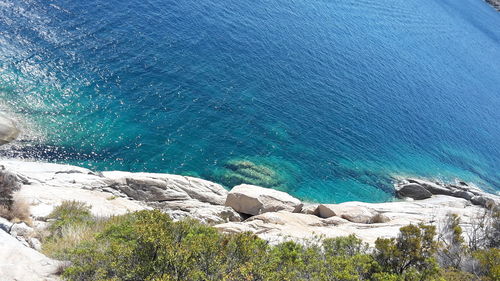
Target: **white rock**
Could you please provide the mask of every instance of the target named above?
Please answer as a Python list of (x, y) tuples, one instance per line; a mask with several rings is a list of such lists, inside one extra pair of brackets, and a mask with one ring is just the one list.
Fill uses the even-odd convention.
[(120, 215), (125, 213), (149, 208), (152, 206), (159, 207), (174, 218), (192, 217), (208, 223), (221, 223), (229, 221), (241, 221), (241, 216), (230, 208), (223, 206), (228, 192), (220, 185), (201, 179), (176, 175), (148, 173), (112, 172), (96, 173), (83, 168), (67, 165), (7, 159), (0, 162), (8, 170), (25, 180), (23, 187), (17, 192), (16, 197), (27, 201), (30, 205), (30, 211), (35, 218), (47, 216), (55, 206), (60, 205), (63, 201), (72, 200), (81, 201), (91, 206), (92, 213), (98, 216)]
[(19, 241), (0, 229), (0, 280), (4, 281), (11, 280), (23, 281), (44, 280), (60, 280), (55, 274), (58, 270), (59, 262), (51, 259), (38, 252), (35, 250), (25, 246)]
[[(139, 173), (119, 172), (115, 171), (113, 172), (104, 172), (103, 175), (110, 179), (112, 179), (119, 183), (118, 188), (123, 189), (124, 193), (130, 192), (129, 196), (139, 199), (143, 196), (144, 200), (153, 201), (162, 201), (161, 197), (167, 200), (184, 200), (193, 199), (212, 204), (223, 205), (227, 192), (221, 185), (201, 179), (184, 176), (167, 174), (149, 173)], [(140, 189), (142, 192), (131, 190), (133, 189)]]
[(334, 216), (338, 216), (343, 218), (349, 221), (359, 223), (371, 223), (372, 218), (378, 213), (370, 209), (362, 206), (350, 206), (342, 203), (340, 204), (323, 204), (319, 205), (318, 210), (319, 216), (323, 218), (328, 218)]
[(361, 215), (365, 212), (381, 214), (391, 220), (386, 223), (378, 223), (370, 224), (353, 222), (338, 216), (331, 216), (327, 218), (321, 218), (313, 215), (285, 212), (281, 211), (261, 214), (250, 218), (243, 222), (231, 222), (214, 226), (224, 232), (240, 232), (249, 231), (264, 239), (275, 243), (291, 239), (297, 241), (305, 239), (310, 239), (316, 236), (329, 237), (344, 236), (354, 234), (372, 246), (378, 237), (386, 238), (397, 237), (400, 228), (409, 224), (423, 223), (428, 224), (437, 224), (445, 219), (448, 214), (452, 213), (460, 216), (464, 231), (468, 231), (471, 222), (475, 216), (483, 210), (480, 206), (472, 205), (463, 199), (441, 195), (437, 195), (425, 200), (408, 202), (404, 201), (381, 203), (348, 202), (334, 205), (341, 216), (347, 210), (361, 210)]
[(183, 176), (166, 174), (148, 173), (110, 172), (104, 172), (103, 175), (117, 183), (113, 188), (119, 189), (130, 197), (137, 200), (146, 201), (149, 205), (162, 210), (176, 220), (182, 219), (187, 217), (194, 218), (209, 224), (222, 223), (230, 221), (242, 221), (241, 216), (231, 208), (223, 205), (228, 192), (221, 185), (201, 179)]
[(31, 235), (34, 231), (34, 229), (27, 225), (23, 222), (19, 223), (17, 223), (13, 224), (11, 228), (10, 233), (13, 236), (18, 236), (27, 237)]
[(275, 212), (283, 210), (291, 212), (299, 212), (302, 207), (301, 201), (284, 192), (252, 185), (243, 184), (234, 187), (229, 193), (226, 200), (225, 205), (231, 207), (238, 212), (251, 215), (256, 215), (268, 212)]
[(27, 239), (30, 246), (32, 248), (38, 251), (41, 251), (42, 249), (42, 243), (36, 238), (32, 237)]

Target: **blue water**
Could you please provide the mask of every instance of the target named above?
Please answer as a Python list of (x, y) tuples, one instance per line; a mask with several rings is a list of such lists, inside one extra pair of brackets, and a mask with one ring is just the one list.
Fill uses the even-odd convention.
[(384, 201), (393, 197), (392, 183), (396, 176), (418, 176), (444, 180), (460, 179), (472, 182), (490, 191), (500, 191), (500, 14), (481, 0), (375, 0), (289, 1), (142, 0), (30, 1), (0, 0), (0, 98), (2, 110), (15, 117), (24, 128), (24, 135), (11, 147), (2, 147), (2, 155), (40, 159), (82, 165), (98, 170), (118, 170), (164, 172), (197, 176), (222, 183), (228, 188), (240, 182), (251, 182), (287, 191), (303, 199), (324, 202), (340, 202), (349, 200)]

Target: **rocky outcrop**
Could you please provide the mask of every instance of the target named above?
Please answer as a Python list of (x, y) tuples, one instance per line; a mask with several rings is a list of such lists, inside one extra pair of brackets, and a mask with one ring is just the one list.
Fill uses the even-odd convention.
[(432, 193), (430, 192), (422, 186), (418, 184), (414, 183), (410, 183), (402, 185), (396, 190), (396, 194), (401, 198), (408, 197), (418, 200), (426, 199), (431, 197)]
[(52, 280), (60, 280), (56, 274), (61, 262), (50, 259), (39, 252), (29, 247), (25, 246), (22, 242), (0, 229), (0, 280), (15, 280), (22, 281), (43, 280), (47, 281)]
[(241, 215), (231, 208), (224, 205), (228, 192), (219, 184), (196, 178), (176, 175), (147, 173), (106, 172), (102, 174), (107, 178), (113, 180), (115, 183), (112, 188), (119, 190), (131, 198), (139, 201), (146, 202), (149, 206), (164, 210), (168, 214), (175, 219), (181, 219), (187, 217), (194, 218), (209, 224), (221, 223), (228, 221), (242, 221)]
[(419, 179), (413, 178), (408, 178), (402, 180), (396, 184), (396, 193), (401, 199), (406, 197), (418, 200), (429, 198), (433, 195), (445, 195), (453, 197), (462, 198), (476, 205), (479, 205), (486, 208), (491, 208), (495, 206), (500, 206), (500, 201), (499, 197), (489, 193), (487, 193), (476, 187), (460, 181), (458, 184), (447, 184)]
[(66, 200), (76, 200), (84, 202), (91, 206), (94, 214), (100, 216), (118, 215), (133, 211), (150, 208), (160, 208), (175, 219), (190, 217), (211, 224), (242, 220), (241, 216), (233, 209), (224, 205), (228, 192), (220, 185), (200, 179), (175, 175), (147, 173), (112, 172), (97, 173), (83, 168), (68, 165), (12, 160), (1, 160), (0, 164), (22, 181), (22, 187), (15, 196), (30, 203), (32, 214), (36, 217), (43, 217), (49, 214), (55, 206)]
[(380, 214), (370, 208), (368, 208), (361, 206), (351, 206), (348, 204), (344, 204), (322, 204), (318, 206), (318, 212), (319, 217), (324, 218), (329, 218), (334, 216), (338, 216), (351, 222), (368, 224), (374, 222), (374, 217)]
[(8, 143), (12, 141), (17, 138), (20, 132), (16, 125), (14, 121), (0, 114), (0, 145), (3, 145)]
[(243, 184), (234, 187), (229, 193), (225, 202), (225, 205), (230, 207), (238, 212), (250, 215), (257, 215), (269, 212), (275, 212), (283, 210), (290, 212), (299, 212), (303, 205), (300, 200), (284, 192), (252, 185)]
[[(380, 237), (389, 238), (398, 236), (400, 227), (410, 224), (427, 223), (437, 224), (445, 220), (448, 214), (452, 213), (461, 216), (461, 225), (466, 232), (472, 228), (471, 224), (477, 214), (481, 213), (483, 208), (473, 205), (468, 201), (464, 199), (441, 195), (437, 195), (428, 199), (410, 202), (406, 201), (379, 203), (350, 202), (334, 205), (319, 205), (323, 206), (330, 206), (327, 219), (312, 214), (292, 213), (283, 211), (266, 213), (252, 217), (242, 222), (233, 222), (216, 225), (221, 231), (230, 233), (248, 231), (256, 234), (260, 237), (274, 243), (289, 240), (311, 239), (316, 236), (328, 238), (354, 234), (366, 242), (373, 245), (376, 239)], [(361, 215), (366, 212), (375, 213), (375, 218), (383, 218), (377, 223), (368, 222), (364, 216), (359, 216), (364, 220), (359, 220), (349, 217), (352, 221), (337, 215), (333, 206), (341, 205), (341, 210), (362, 210)], [(331, 217), (331, 208), (336, 215)], [(339, 212), (339, 214), (348, 214)]]
[[(334, 237), (354, 234), (372, 245), (378, 237), (396, 237), (400, 227), (410, 224), (425, 223), (437, 224), (451, 214), (459, 214), (464, 232), (471, 231), (473, 220), (486, 209), (499, 203), (499, 197), (485, 192), (467, 183), (443, 184), (417, 179), (405, 179), (396, 185), (399, 191), (411, 186), (411, 191), (398, 192), (400, 196), (409, 196), (427, 199), (377, 203), (347, 202), (339, 204), (317, 204), (305, 203), (283, 192), (251, 185), (238, 185), (228, 192), (220, 185), (197, 178), (165, 174), (117, 172), (95, 172), (75, 166), (15, 160), (0, 160), (5, 177), (0, 177), (0, 182), (10, 180), (21, 188), (15, 193), (15, 198), (25, 200), (29, 203), (34, 224), (44, 224), (41, 220), (51, 212), (53, 208), (66, 200), (77, 200), (89, 204), (93, 214), (99, 216), (110, 216), (150, 208), (159, 208), (174, 219), (193, 218), (213, 225), (223, 232), (238, 232), (249, 231), (273, 243), (288, 240), (313, 239), (317, 237)], [(9, 257), (0, 251), (0, 273), (5, 263), (10, 265), (8, 276), (22, 276), (17, 274), (29, 274), (33, 271), (41, 277), (31, 280), (43, 280), (51, 277), (54, 261), (42, 256), (26, 257), (23, 263), (20, 257), (16, 265), (11, 264)], [(0, 220), (0, 250), (6, 232), (9, 244), (23, 247), (19, 255), (34, 255), (32, 251), (40, 248), (40, 243), (29, 234), (32, 229), (24, 224), (14, 224)], [(31, 270), (25, 270), (33, 263), (39, 263)]]

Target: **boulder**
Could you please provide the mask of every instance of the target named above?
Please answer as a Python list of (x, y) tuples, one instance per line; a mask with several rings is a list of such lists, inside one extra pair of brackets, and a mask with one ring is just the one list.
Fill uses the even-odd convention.
[(470, 192), (462, 190), (457, 190), (453, 192), (452, 196), (465, 199), (470, 201), (474, 196), (475, 195)]
[(318, 211), (319, 204), (315, 204), (305, 203), (302, 208), (300, 213), (313, 215), (319, 216), (319, 209)]
[(408, 183), (410, 184), (405, 184), (401, 186), (396, 190), (396, 194), (400, 197), (402, 198), (407, 197), (412, 198), (416, 200), (420, 200), (430, 198), (433, 194), (421, 185), (416, 183)]
[(3, 145), (8, 143), (16, 139), (20, 132), (13, 120), (10, 119), (2, 115), (0, 115), (0, 145)]
[(132, 198), (143, 201), (167, 201), (188, 200), (192, 199), (216, 205), (223, 205), (227, 192), (221, 185), (201, 179), (184, 176), (167, 174), (145, 173), (115, 172), (104, 172), (103, 175), (116, 181), (118, 184), (112, 187), (120, 190)]
[(337, 216), (347, 220), (351, 222), (358, 223), (372, 223), (377, 215), (379, 215), (378, 213), (368, 208), (360, 206), (348, 206), (341, 204), (321, 204), (318, 208), (318, 212), (320, 217), (325, 218), (329, 218), (333, 216)]
[(13, 224), (10, 230), (10, 234), (13, 236), (18, 236), (27, 237), (31, 235), (34, 231), (34, 229), (27, 225), (23, 222), (19, 223), (17, 223)]
[(269, 212), (275, 212), (283, 210), (290, 212), (300, 212), (303, 205), (300, 200), (284, 192), (252, 185), (243, 184), (234, 187), (228, 194), (224, 205), (231, 207), (238, 212), (250, 215), (257, 215)]
[(426, 189), (426, 190), (435, 195), (439, 194), (452, 196), (453, 190), (449, 189), (449, 188), (438, 183), (436, 183), (429, 181), (418, 179), (410, 178), (412, 179), (408, 179), (407, 178), (408, 182), (420, 185)]
[(51, 259), (31, 248), (27, 247), (20, 241), (2, 230), (0, 230), (0, 280), (16, 280), (21, 281), (44, 280), (60, 280), (56, 274), (59, 268), (59, 262)]

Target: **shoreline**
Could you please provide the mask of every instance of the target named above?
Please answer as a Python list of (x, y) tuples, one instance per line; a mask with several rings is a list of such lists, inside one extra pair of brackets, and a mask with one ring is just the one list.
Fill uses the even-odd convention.
[[(112, 217), (142, 210), (158, 209), (167, 214), (175, 221), (186, 219), (194, 219), (213, 227), (222, 233), (252, 233), (273, 246), (289, 240), (302, 244), (319, 243), (325, 239), (354, 235), (372, 247), (378, 238), (396, 238), (403, 226), (423, 224), (436, 226), (438, 235), (449, 215), (458, 215), (465, 239), (474, 231), (477, 218), (487, 211), (484, 207), (500, 206), (500, 196), (483, 193), (487, 200), (473, 202), (469, 195), (482, 191), (465, 187), (452, 190), (432, 182), (409, 178), (399, 186), (397, 192), (425, 199), (403, 200), (381, 203), (367, 203), (354, 201), (337, 204), (313, 204), (301, 201), (284, 192), (252, 185), (239, 185), (228, 191), (221, 185), (201, 179), (185, 176), (165, 174), (123, 172), (119, 171), (97, 172), (71, 165), (27, 161), (11, 159), (0, 159), (0, 178), (13, 180), (20, 187), (14, 194), (14, 200), (27, 203), (31, 223), (8, 221), (0, 216), (0, 245), (5, 251), (0, 252), (0, 268), (13, 258), (20, 261), (6, 269), (6, 274), (18, 280), (59, 280), (57, 272), (63, 262), (52, 259), (41, 253), (42, 243), (34, 234), (44, 230), (50, 224), (47, 218), (54, 208), (68, 201), (79, 201), (89, 206), (92, 214), (97, 217)], [(448, 195), (425, 193), (430, 192), (425, 185), (432, 187), (435, 193), (448, 193)]]
[[(15, 145), (14, 141), (22, 135), (22, 129), (17, 121), (4, 113), (0, 113), (0, 146), (8, 144)], [(423, 179), (419, 176), (398, 174), (388, 174), (386, 177), (392, 181), (392, 187), (395, 188), (397, 184), (409, 178), (416, 178)], [(397, 201), (398, 198), (395, 189), (393, 193), (383, 188), (383, 190), (388, 196), (387, 200), (381, 201), (377, 200), (373, 201), (366, 201), (362, 199), (354, 198), (354, 201), (359, 201), (369, 203), (383, 203)], [(42, 159), (22, 157), (6, 154), (0, 157), (0, 159), (18, 159), (24, 161), (46, 163), (44, 162), (50, 163), (48, 159)], [(451, 180), (451, 178), (444, 180), (438, 177), (431, 177), (429, 178), (423, 178), (427, 181), (438, 182), (441, 184), (458, 184), (462, 180), (457, 177)], [(338, 203), (334, 197), (333, 202), (316, 199), (309, 200), (305, 198), (303, 200), (311, 203), (318, 204), (322, 203), (326, 204), (331, 203)], [(500, 192), (488, 186), (483, 186), (485, 191), (496, 195), (500, 195)], [(56, 161), (56, 163), (63, 165), (75, 165), (66, 163), (63, 161)], [(476, 188), (480, 188), (478, 186), (471, 182), (466, 183)], [(140, 173), (158, 173), (156, 172), (149, 172), (145, 171)], [(224, 186), (228, 190), (232, 189), (229, 186)], [(353, 201), (352, 199), (347, 201), (339, 201), (342, 202), (348, 202)], [(212, 181), (214, 179), (208, 179), (208, 181)], [(132, 171), (128, 171), (126, 172), (135, 173)]]
[[(362, 219), (344, 219), (344, 223), (369, 224), (367, 216), (385, 212), (378, 209), (390, 208), (391, 212), (398, 211), (405, 212), (404, 207), (454, 206), (458, 205), (475, 209), (488, 208), (495, 205), (500, 205), (500, 196), (485, 192), (478, 188), (465, 183), (461, 185), (451, 184), (443, 184), (416, 178), (407, 178), (398, 182), (395, 187), (396, 199), (388, 202), (373, 203), (354, 201), (339, 203), (314, 203), (300, 200), (286, 193), (272, 189), (245, 184), (236, 186), (229, 191), (219, 184), (199, 178), (170, 174), (116, 171), (95, 172), (85, 168), (70, 165), (18, 159), (0, 159), (2, 171), (14, 174), (22, 186), (17, 195), (30, 202), (34, 217), (42, 217), (48, 214), (54, 206), (65, 200), (79, 200), (78, 193), (94, 207), (96, 215), (104, 216), (147, 208), (156, 208), (164, 211), (175, 219), (190, 217), (212, 225), (227, 223), (239, 223), (269, 213), (278, 213), (284, 210), (280, 208), (269, 211), (253, 213), (242, 210), (228, 202), (228, 197), (243, 185), (254, 192), (249, 196), (244, 194), (244, 198), (253, 197), (257, 198), (268, 191), (272, 191), (278, 198), (283, 196), (293, 198), (301, 208), (297, 210), (286, 210), (292, 214), (314, 216), (320, 219), (328, 219), (327, 215), (321, 215), (320, 209), (326, 206), (349, 206), (362, 208)], [(101, 198), (115, 198), (104, 203)], [(423, 214), (418, 220), (427, 220)], [(333, 215), (341, 219), (343, 215)], [(113, 205), (118, 202), (119, 208)], [(47, 197), (49, 191), (53, 194)], [(99, 202), (92, 202), (93, 198)]]

